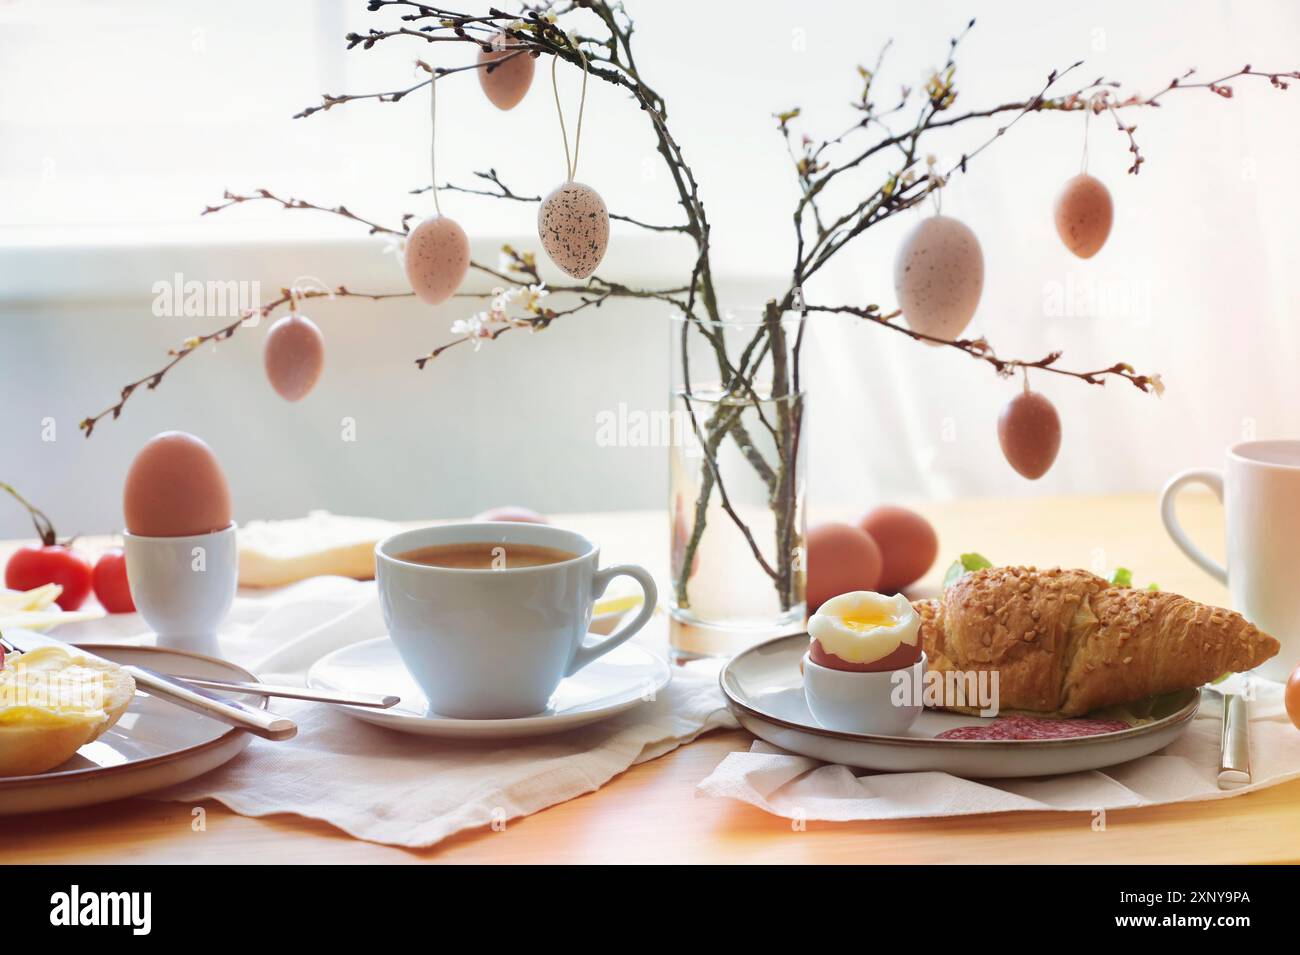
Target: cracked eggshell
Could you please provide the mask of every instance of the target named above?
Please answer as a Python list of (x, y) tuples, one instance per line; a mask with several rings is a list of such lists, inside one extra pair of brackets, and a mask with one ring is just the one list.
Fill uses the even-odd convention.
[(1113, 223), (1113, 201), (1107, 188), (1099, 179), (1087, 174), (1080, 174), (1066, 183), (1057, 199), (1054, 212), (1056, 229), (1067, 249), (1080, 258), (1087, 259), (1095, 255), (1105, 244)]
[[(487, 98), (500, 110), (510, 110), (522, 100), (530, 88), (535, 73), (535, 58), (528, 52), (515, 52), (524, 47), (515, 41), (503, 38), (499, 41), (494, 38), (492, 50), (480, 49), (478, 56), (480, 84)], [(485, 65), (504, 59), (499, 65), (489, 67)]]
[(307, 317), (300, 315), (289, 315), (279, 320), (267, 331), (263, 348), (264, 369), (268, 380), (276, 392), (287, 401), (296, 402), (311, 392), (319, 379), (324, 365), (324, 340), (319, 328)]
[(540, 241), (553, 263), (569, 276), (580, 279), (588, 278), (596, 269), (605, 255), (609, 237), (609, 218), (605, 204), (599, 194), (591, 186), (571, 181), (559, 186), (542, 201), (538, 214), (538, 229)]
[(458, 290), (468, 271), (470, 260), (469, 242), (466, 234), (459, 224), (446, 216), (436, 215), (423, 221), (408, 234), (405, 246), (404, 264), (409, 283), (417, 296), (425, 303), (435, 305), (447, 300)]
[(922, 220), (903, 241), (895, 260), (894, 281), (899, 304), (908, 325), (914, 331), (946, 339), (956, 338), (963, 332), (973, 317), (981, 295), (984, 277), (984, 264), (980, 243), (971, 229), (958, 220), (943, 215), (935, 215)]

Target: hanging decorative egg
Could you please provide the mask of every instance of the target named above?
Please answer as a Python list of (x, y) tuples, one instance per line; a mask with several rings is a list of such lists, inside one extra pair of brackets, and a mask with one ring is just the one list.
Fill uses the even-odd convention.
[(1013, 468), (1026, 479), (1037, 480), (1050, 469), (1058, 453), (1061, 441), (1061, 424), (1056, 410), (1049, 400), (1041, 394), (1026, 389), (1011, 400), (1002, 410), (998, 423), (998, 437), (1004, 455)]
[(1055, 206), (1055, 223), (1058, 234), (1069, 251), (1084, 260), (1093, 257), (1106, 242), (1113, 223), (1113, 201), (1107, 188), (1099, 179), (1087, 174), (1080, 174), (1067, 182), (1058, 197)]
[(308, 318), (295, 313), (278, 320), (267, 331), (263, 347), (263, 357), (266, 376), (275, 391), (287, 401), (296, 402), (311, 392), (319, 379), (324, 366), (324, 340), (318, 326)]
[(591, 187), (580, 182), (569, 181), (554, 190), (542, 201), (538, 214), (538, 233), (543, 247), (554, 264), (571, 277), (583, 279), (591, 275), (603, 259), (609, 239), (609, 217), (603, 198)]
[(959, 337), (973, 317), (982, 292), (984, 269), (982, 252), (977, 236), (963, 223), (948, 216), (936, 215), (922, 220), (905, 239), (898, 251), (895, 262), (894, 282), (900, 308), (909, 327), (920, 333), (944, 339), (953, 339)]
[(468, 271), (470, 260), (469, 240), (460, 225), (446, 216), (436, 215), (424, 220), (411, 231), (406, 240), (404, 262), (407, 276), (414, 293), (425, 303), (435, 305), (447, 300), (458, 290)]
[(479, 67), (477, 71), (482, 88), (488, 99), (500, 110), (510, 110), (522, 100), (530, 88), (535, 69), (535, 59), (524, 45), (502, 33), (491, 41), (491, 49), (480, 49), (478, 56)]

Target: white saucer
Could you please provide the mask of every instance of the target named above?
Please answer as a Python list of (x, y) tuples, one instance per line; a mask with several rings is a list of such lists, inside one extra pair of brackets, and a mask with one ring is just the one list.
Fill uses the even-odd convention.
[(360, 720), (407, 733), (453, 739), (494, 739), (549, 735), (605, 719), (650, 700), (670, 682), (671, 673), (667, 663), (641, 647), (629, 643), (616, 648), (559, 684), (547, 710), (534, 716), (497, 720), (454, 719), (429, 713), (425, 697), (403, 665), (392, 642), (386, 637), (347, 646), (326, 656), (312, 665), (306, 680), (312, 688), (400, 695), (402, 701), (388, 711), (351, 706), (340, 708)]

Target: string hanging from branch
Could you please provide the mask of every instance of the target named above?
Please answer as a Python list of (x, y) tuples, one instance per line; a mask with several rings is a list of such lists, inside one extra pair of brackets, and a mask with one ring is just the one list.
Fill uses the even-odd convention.
[(411, 288), (422, 301), (435, 306), (447, 300), (459, 290), (468, 272), (470, 261), (469, 240), (463, 228), (454, 220), (442, 214), (438, 194), (436, 171), (437, 133), (437, 101), (438, 73), (424, 63), (417, 65), (430, 73), (430, 171), (435, 214), (419, 223), (407, 236), (404, 252), (404, 266)]
[(542, 200), (538, 212), (537, 226), (540, 241), (551, 261), (566, 274), (574, 278), (585, 279), (595, 271), (605, 255), (609, 238), (609, 215), (604, 201), (594, 187), (575, 181), (581, 141), (587, 89), (588, 61), (585, 53), (578, 49), (582, 65), (582, 82), (573, 147), (571, 153), (558, 86), (557, 71), (559, 57), (552, 59), (552, 85), (565, 156), (566, 180)]

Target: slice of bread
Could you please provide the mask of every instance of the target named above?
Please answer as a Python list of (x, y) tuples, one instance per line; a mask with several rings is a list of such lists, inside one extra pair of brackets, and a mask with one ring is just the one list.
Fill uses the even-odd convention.
[(314, 510), (306, 518), (274, 521), (254, 521), (238, 529), (239, 561), (239, 584), (251, 587), (274, 587), (321, 575), (334, 575), (366, 580), (374, 578), (374, 547), (382, 539), (402, 529), (404, 525), (380, 519), (341, 516)]
[(25, 683), (23, 654), (9, 654), (4, 662), (8, 673), (3, 683), (8, 693), (0, 697), (0, 777), (23, 776), (46, 772), (65, 763), (83, 746), (97, 739), (117, 722), (126, 711), (134, 695), (135, 685), (133, 678), (114, 663), (84, 657), (60, 648), (44, 648), (36, 652), (43, 657), (42, 673), (56, 676), (67, 668), (77, 667), (81, 676), (102, 680), (102, 704), (99, 712), (59, 712), (43, 706), (18, 705), (28, 696), (16, 693), (15, 687)]

